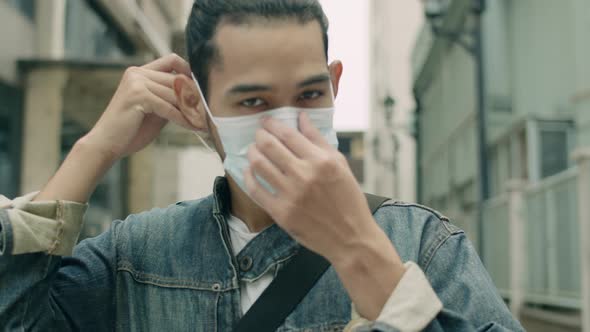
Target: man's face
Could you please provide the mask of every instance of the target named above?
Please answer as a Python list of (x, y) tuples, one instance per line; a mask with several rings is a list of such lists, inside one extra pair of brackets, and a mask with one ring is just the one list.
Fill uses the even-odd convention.
[[(250, 24), (221, 24), (215, 36), (214, 41), (220, 53), (219, 61), (212, 63), (209, 78), (209, 90), (208, 104), (214, 117), (232, 117), (253, 114), (285, 106), (293, 106), (305, 108), (320, 108), (333, 106), (331, 87), (331, 74), (324, 51), (321, 25), (316, 21), (302, 24), (295, 20), (271, 20), (261, 19)], [(223, 158), (224, 154), (214, 126), (209, 123), (217, 149)]]

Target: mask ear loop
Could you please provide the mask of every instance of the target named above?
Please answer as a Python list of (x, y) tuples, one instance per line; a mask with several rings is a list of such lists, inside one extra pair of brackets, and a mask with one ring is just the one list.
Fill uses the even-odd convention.
[(335, 107), (336, 100), (335, 99), (336, 97), (334, 91), (333, 83), (331, 77), (329, 83), (331, 96), (332, 102), (332, 107)]
[[(192, 78), (196, 85), (200, 96), (207, 113), (211, 119), (212, 123), (216, 125), (217, 127), (217, 123), (215, 121), (214, 117), (213, 117), (208, 105), (198, 81), (194, 75), (195, 74), (191, 72), (191, 74)], [(192, 132), (208, 150), (208, 151), (212, 153), (216, 153), (216, 151), (210, 147), (210, 146), (203, 137), (200, 136), (198, 132), (194, 131), (192, 131)]]
[(195, 74), (191, 72), (191, 74), (192, 78), (195, 83), (200, 96), (207, 113), (210, 117), (212, 122), (218, 127), (216, 121), (215, 123), (215, 119), (212, 114), (209, 107), (198, 81), (194, 75)]
[(209, 152), (214, 153), (216, 153), (216, 151), (212, 148), (210, 146), (206, 141), (205, 139), (201, 137), (198, 133), (193, 131), (192, 134), (195, 135), (206, 148)]

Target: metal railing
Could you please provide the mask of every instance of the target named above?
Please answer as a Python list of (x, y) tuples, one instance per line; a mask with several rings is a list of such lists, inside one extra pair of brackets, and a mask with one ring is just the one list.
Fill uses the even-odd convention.
[(503, 194), (487, 201), (484, 206), (483, 222), (484, 249), (483, 251), (484, 255), (482, 258), (486, 267), (502, 296), (508, 297), (510, 293), (510, 258), (509, 213), (508, 206), (509, 202), (507, 194)]
[(572, 169), (547, 179), (527, 189), (524, 193), (527, 216), (525, 220), (527, 274), (525, 290), (525, 300), (529, 302), (575, 308), (580, 308), (580, 297), (581, 293), (579, 259), (580, 252), (577, 210), (577, 169)]
[[(577, 187), (578, 171), (575, 167), (538, 183), (521, 188), (522, 200), (512, 201), (510, 193), (505, 193), (486, 202), (484, 206), (484, 230), (485, 244), (483, 260), (502, 296), (510, 298), (514, 286), (511, 283), (511, 256), (519, 254), (514, 252), (516, 244), (511, 241), (511, 215), (511, 210), (523, 211), (519, 215), (523, 220), (523, 237), (518, 241), (524, 241), (524, 253), (523, 258), (526, 263), (524, 269), (523, 301), (528, 303), (581, 309), (580, 254)], [(518, 203), (523, 206), (513, 206)]]

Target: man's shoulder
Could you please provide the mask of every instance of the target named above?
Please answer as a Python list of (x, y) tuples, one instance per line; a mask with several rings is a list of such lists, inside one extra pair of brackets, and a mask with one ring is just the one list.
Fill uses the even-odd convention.
[(427, 266), (432, 257), (440, 246), (450, 237), (460, 235), (464, 233), (460, 228), (453, 224), (445, 215), (434, 209), (423, 205), (392, 200), (388, 200), (375, 212), (374, 217), (376, 221), (393, 242), (401, 256), (405, 261), (410, 260), (417, 262), (423, 268)]
[(221, 256), (216, 253), (225, 253), (222, 241), (216, 241), (219, 236), (219, 229), (213, 215), (213, 200), (210, 196), (198, 200), (181, 202), (162, 208), (156, 208), (149, 211), (131, 215), (123, 221), (117, 221), (113, 230), (116, 238), (117, 264), (117, 269), (131, 273), (134, 279), (141, 282), (154, 283), (171, 287), (187, 287), (200, 287), (202, 280), (209, 280), (212, 262), (218, 260)]
[[(181, 201), (163, 208), (157, 208), (134, 214), (129, 215), (125, 220), (117, 221), (117, 225), (119, 236), (148, 236), (152, 238), (159, 235), (168, 235), (172, 236), (176, 234), (180, 235), (202, 225), (212, 218), (212, 213), (213, 199), (211, 195), (200, 199), (188, 201)], [(174, 232), (173, 235), (168, 233)]]

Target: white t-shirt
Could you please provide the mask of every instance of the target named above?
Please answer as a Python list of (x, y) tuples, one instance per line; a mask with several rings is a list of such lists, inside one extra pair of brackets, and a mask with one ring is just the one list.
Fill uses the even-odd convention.
[[(242, 314), (245, 314), (262, 293), (269, 285), (272, 281), (274, 277), (273, 271), (269, 271), (260, 278), (252, 282), (240, 281), (241, 299), (241, 304)], [(252, 233), (243, 221), (231, 214), (227, 222), (229, 227), (233, 253), (236, 257), (240, 251), (254, 238), (260, 233)]]

